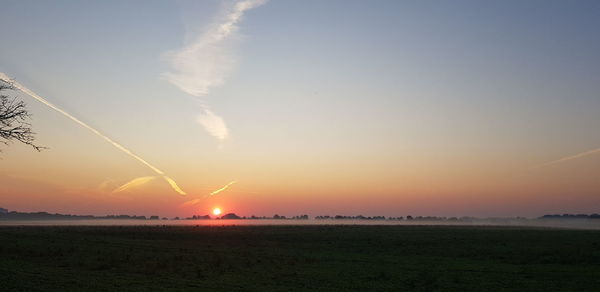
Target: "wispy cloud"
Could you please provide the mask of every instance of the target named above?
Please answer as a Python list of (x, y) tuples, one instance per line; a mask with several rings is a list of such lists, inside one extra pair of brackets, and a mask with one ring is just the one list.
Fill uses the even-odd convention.
[(190, 200), (185, 202), (180, 205), (180, 207), (188, 207), (193, 206), (197, 204), (202, 200), (200, 199), (192, 199), (194, 200)]
[[(166, 53), (164, 57), (172, 70), (163, 74), (162, 77), (185, 92), (193, 96), (200, 97), (208, 95), (211, 88), (223, 85), (226, 79), (235, 68), (236, 58), (234, 51), (235, 45), (239, 42), (238, 31), (238, 25), (246, 11), (264, 4), (266, 0), (246, 0), (233, 3), (223, 8), (221, 14), (203, 33), (191, 38), (191, 42), (187, 43), (183, 48)], [(208, 133), (221, 141), (225, 140), (229, 135), (228, 129), (223, 119), (203, 104), (197, 122), (205, 128)]]
[(232, 185), (238, 182), (236, 181), (232, 181), (230, 182), (224, 186), (210, 193), (210, 196), (213, 196), (221, 192), (226, 190), (227, 189)]
[(197, 122), (202, 125), (209, 134), (222, 141), (226, 139), (229, 135), (228, 129), (224, 121), (221, 117), (217, 115), (208, 108), (202, 105), (202, 111), (197, 117)]
[(118, 193), (129, 189), (132, 188), (143, 185), (151, 181), (157, 177), (151, 176), (144, 176), (146, 177), (142, 177), (136, 178), (124, 184), (112, 191), (112, 193)]
[[(188, 207), (196, 205), (202, 202), (202, 199), (216, 195), (228, 189), (232, 185), (238, 183), (235, 180), (230, 182), (222, 187), (207, 194), (202, 198), (193, 199), (185, 202), (180, 205), (182, 207)], [(255, 194), (258, 192), (245, 192), (247, 193), (251, 193)]]
[(99, 184), (98, 185), (95, 189), (96, 190), (100, 192), (110, 192), (115, 189), (118, 185), (113, 178), (107, 178)]
[(561, 163), (586, 156), (592, 155), (593, 154), (600, 153), (600, 148), (597, 148), (592, 150), (565, 157), (555, 160), (540, 164), (533, 167), (531, 168), (539, 168)]

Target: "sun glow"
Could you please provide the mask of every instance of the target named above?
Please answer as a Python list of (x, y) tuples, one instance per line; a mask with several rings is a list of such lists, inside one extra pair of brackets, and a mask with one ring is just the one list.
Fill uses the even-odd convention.
[(220, 215), (222, 213), (220, 208), (214, 208), (213, 210), (213, 214), (216, 216)]

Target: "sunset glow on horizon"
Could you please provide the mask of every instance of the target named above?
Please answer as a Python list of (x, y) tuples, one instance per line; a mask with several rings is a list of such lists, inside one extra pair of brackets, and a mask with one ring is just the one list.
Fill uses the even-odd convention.
[(19, 83), (19, 90), (1, 93), (26, 101), (37, 143), (48, 148), (38, 153), (22, 143), (0, 144), (0, 208), (26, 212), (41, 211), (70, 214), (130, 214), (178, 217), (235, 213), (240, 216), (302, 215), (467, 216), (495, 217), (598, 212), (600, 201), (600, 40), (600, 6), (595, 1), (495, 1), (437, 1), (261, 1), (49, 1), (6, 1), (1, 19), (0, 78)]

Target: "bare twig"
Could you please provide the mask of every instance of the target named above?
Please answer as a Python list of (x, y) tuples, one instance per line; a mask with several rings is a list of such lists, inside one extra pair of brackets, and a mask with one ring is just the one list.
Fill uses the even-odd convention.
[[(7, 145), (15, 140), (30, 146), (39, 152), (47, 147), (39, 146), (34, 143), (35, 139), (35, 133), (31, 131), (31, 126), (28, 122), (31, 118), (31, 114), (27, 111), (25, 103), (15, 97), (10, 97), (0, 93), (0, 143)], [(0, 79), (0, 91), (11, 90), (15, 89), (12, 83)]]

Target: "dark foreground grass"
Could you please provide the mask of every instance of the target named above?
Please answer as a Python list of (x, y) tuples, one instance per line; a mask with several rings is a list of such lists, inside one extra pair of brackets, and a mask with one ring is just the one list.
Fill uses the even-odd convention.
[(221, 227), (193, 226), (141, 227), (140, 226), (72, 227), (0, 227), (0, 290), (80, 291), (91, 290), (215, 290), (219, 291), (360, 290), (364, 291), (439, 290), (539, 290), (599, 291), (600, 287), (600, 231), (495, 227), (403, 226), (237, 226)]

